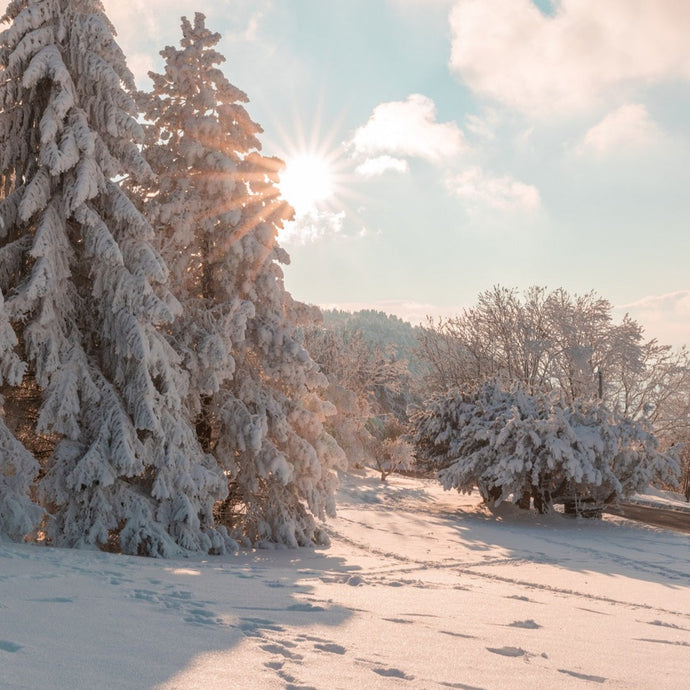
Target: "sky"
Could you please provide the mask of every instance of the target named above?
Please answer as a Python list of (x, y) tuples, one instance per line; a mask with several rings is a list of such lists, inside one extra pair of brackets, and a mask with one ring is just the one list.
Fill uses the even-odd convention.
[(594, 291), (615, 305), (617, 319), (627, 312), (645, 326), (647, 336), (675, 346), (690, 342), (690, 164), (690, 3), (673, 0), (348, 0), (103, 0), (140, 88), (149, 88), (148, 69), (161, 70), (160, 48), (180, 41), (179, 17), (205, 12), (208, 27), (220, 33), (225, 75), (249, 96), (248, 114), (263, 127), (263, 152), (302, 166), (283, 192), (297, 208), (297, 218), (280, 237), (293, 262), (285, 269), (287, 289), (300, 301), (344, 309), (375, 308), (412, 320), (458, 313), (495, 284), (524, 289), (534, 284), (579, 294)]

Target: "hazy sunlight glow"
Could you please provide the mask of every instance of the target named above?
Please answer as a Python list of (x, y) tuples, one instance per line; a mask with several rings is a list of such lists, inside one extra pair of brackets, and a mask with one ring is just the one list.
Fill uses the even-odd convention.
[(287, 161), (286, 168), (280, 173), (280, 189), (283, 196), (294, 208), (297, 214), (308, 212), (333, 195), (332, 171), (328, 162), (323, 156), (311, 154), (301, 154)]

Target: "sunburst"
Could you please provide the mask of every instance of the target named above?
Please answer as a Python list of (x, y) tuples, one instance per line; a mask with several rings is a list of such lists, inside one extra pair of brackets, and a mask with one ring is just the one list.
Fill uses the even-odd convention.
[(324, 119), (321, 108), (317, 108), (310, 127), (306, 126), (303, 118), (295, 113), (291, 124), (283, 118), (274, 120), (273, 125), (274, 135), (269, 143), (270, 148), (278, 153), (285, 163), (285, 167), (280, 171), (278, 187), (282, 198), (295, 212), (294, 223), (287, 222), (284, 231), (279, 234), (279, 238), (287, 237), (303, 221), (309, 224), (322, 224), (326, 227), (332, 217), (343, 216), (356, 223), (359, 217), (352, 205), (361, 203), (360, 194), (355, 192), (356, 180), (353, 170), (353, 163), (345, 145), (341, 143), (342, 117), (331, 119), (328, 129), (323, 127)]
[(297, 215), (308, 213), (326, 202), (333, 197), (334, 192), (333, 181), (333, 172), (328, 158), (317, 153), (299, 153), (287, 161), (285, 169), (281, 172), (279, 186), (283, 197), (294, 208)]

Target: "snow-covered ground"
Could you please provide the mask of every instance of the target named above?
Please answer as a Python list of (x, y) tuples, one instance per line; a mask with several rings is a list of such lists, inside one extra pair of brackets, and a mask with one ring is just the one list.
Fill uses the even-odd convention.
[(652, 528), (607, 515), (601, 522), (519, 513), (509, 504), (490, 514), (475, 497), (444, 492), (432, 481), (393, 477), (384, 485), (372, 474), (343, 479), (338, 518), (329, 523), (333, 544), (329, 549), (256, 551), (220, 557), (165, 561), (9, 544), (0, 545), (0, 688), (225, 688), (581, 688), (591, 687), (687, 689), (690, 669), (690, 539), (688, 535)]
[(677, 493), (649, 487), (643, 494), (637, 494), (630, 498), (630, 502), (646, 506), (654, 507), (683, 512), (690, 512), (690, 502), (686, 501), (682, 495)]

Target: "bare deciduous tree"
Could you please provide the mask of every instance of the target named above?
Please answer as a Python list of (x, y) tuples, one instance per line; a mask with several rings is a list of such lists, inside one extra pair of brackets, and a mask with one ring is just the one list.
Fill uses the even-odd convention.
[(615, 394), (617, 389), (610, 377), (622, 370), (640, 375), (644, 365), (644, 349), (641, 326), (626, 315), (620, 323), (613, 323), (611, 303), (593, 293), (573, 297), (561, 288), (550, 293), (541, 287), (531, 287), (522, 296), (514, 289), (497, 286), (480, 294), (476, 306), (465, 310), (461, 315), (426, 327), (420, 340), (421, 353), (433, 371), (431, 384), (439, 391), (472, 382), (496, 378), (511, 382), (517, 381), (531, 391), (558, 390), (570, 402), (581, 397), (597, 397), (599, 390), (599, 371), (603, 375), (607, 393)]

